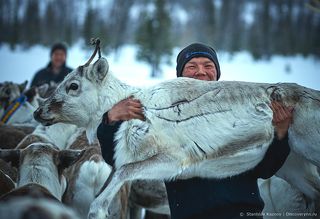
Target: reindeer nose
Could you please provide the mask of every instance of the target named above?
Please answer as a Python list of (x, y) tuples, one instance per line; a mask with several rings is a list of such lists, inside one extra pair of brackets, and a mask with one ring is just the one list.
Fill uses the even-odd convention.
[(40, 119), (40, 115), (41, 115), (43, 111), (42, 108), (39, 108), (35, 111), (34, 111), (33, 115), (35, 120), (39, 121)]

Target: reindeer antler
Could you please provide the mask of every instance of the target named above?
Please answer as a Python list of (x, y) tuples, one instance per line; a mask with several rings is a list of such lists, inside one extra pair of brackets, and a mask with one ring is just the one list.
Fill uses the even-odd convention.
[(91, 38), (90, 43), (91, 45), (95, 45), (95, 49), (89, 60), (83, 65), (83, 67), (87, 67), (92, 61), (96, 55), (96, 54), (98, 50), (98, 55), (100, 59), (101, 57), (100, 43), (100, 39), (98, 38)]

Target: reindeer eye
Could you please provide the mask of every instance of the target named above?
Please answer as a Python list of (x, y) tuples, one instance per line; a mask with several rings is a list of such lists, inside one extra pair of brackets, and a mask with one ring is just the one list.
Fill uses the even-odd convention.
[(75, 83), (71, 83), (69, 87), (70, 90), (77, 90), (78, 89), (78, 85)]

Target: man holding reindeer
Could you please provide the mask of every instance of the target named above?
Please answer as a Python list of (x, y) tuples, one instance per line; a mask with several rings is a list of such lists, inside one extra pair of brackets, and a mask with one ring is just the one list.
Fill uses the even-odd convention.
[[(274, 100), (270, 106), (273, 111), (273, 123), (276, 131), (274, 140), (268, 149), (262, 161), (253, 169), (233, 177), (222, 179), (206, 179), (202, 178), (180, 179), (170, 182), (165, 182), (166, 186), (172, 219), (188, 219), (195, 218), (199, 219), (224, 218), (243, 218), (248, 212), (253, 213), (258, 213), (262, 211), (264, 204), (260, 196), (257, 181), (258, 178), (268, 178), (275, 174), (285, 161), (290, 151), (288, 143), (287, 132), (292, 118), (293, 108), (284, 106)], [(197, 42), (186, 47), (178, 54), (176, 70), (177, 77), (187, 77), (199, 80), (212, 81), (218, 81), (221, 74), (218, 60), (215, 50), (209, 46)], [(137, 119), (144, 120), (143, 110), (140, 101), (132, 98), (128, 98), (119, 102), (110, 110), (104, 114), (103, 122), (99, 126), (97, 134), (101, 145), (104, 158), (109, 165), (113, 165), (114, 145), (114, 135), (123, 120)]]

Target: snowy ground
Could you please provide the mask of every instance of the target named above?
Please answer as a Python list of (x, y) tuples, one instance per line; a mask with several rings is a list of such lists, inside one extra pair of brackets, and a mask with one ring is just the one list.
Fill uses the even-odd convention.
[[(229, 80), (272, 83), (281, 82), (292, 82), (315, 89), (320, 90), (320, 60), (317, 60), (312, 57), (306, 57), (299, 56), (289, 57), (275, 56), (269, 60), (254, 61), (249, 53), (243, 52), (235, 54), (233, 57), (226, 53), (217, 51), (220, 62), (222, 75), (220, 80)], [(43, 67), (48, 63), (49, 57), (49, 49), (41, 46), (36, 46), (24, 51), (20, 46), (12, 52), (7, 45), (0, 46), (0, 62), (2, 69), (0, 73), (0, 82), (7, 81), (22, 82), (26, 80), (30, 81), (37, 70)], [(131, 85), (142, 86), (148, 86), (167, 79), (175, 78), (175, 58), (179, 50), (176, 49), (172, 57), (172, 65), (162, 65), (162, 68), (164, 73), (162, 78), (153, 79), (149, 77), (150, 71), (149, 66), (144, 63), (135, 61), (135, 47), (131, 46), (125, 46), (116, 54), (111, 54), (106, 56), (110, 65), (110, 69), (117, 77)], [(85, 51), (79, 46), (75, 46), (69, 49), (67, 64), (74, 68), (85, 63), (91, 54), (91, 51)]]

